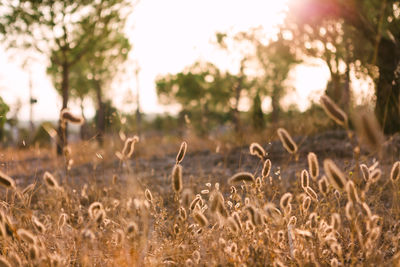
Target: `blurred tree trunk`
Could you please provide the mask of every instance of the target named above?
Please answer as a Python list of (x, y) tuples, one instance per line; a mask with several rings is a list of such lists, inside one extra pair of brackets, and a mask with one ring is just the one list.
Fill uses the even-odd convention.
[(81, 140), (84, 140), (86, 137), (86, 133), (87, 135), (86, 131), (87, 127), (86, 120), (84, 112), (84, 106), (83, 102), (84, 100), (82, 96), (80, 99), (80, 103), (81, 115), (84, 120), (84, 122), (80, 127), (80, 136)]
[(383, 128), (385, 133), (392, 134), (400, 130), (399, 95), (400, 97), (400, 83), (396, 73), (400, 60), (400, 52), (398, 46), (390, 40), (382, 38), (379, 43), (377, 59), (377, 65), (379, 69), (379, 76), (377, 84), (376, 93), (377, 100), (376, 101), (376, 114), (380, 123)]
[(97, 121), (96, 126), (97, 124), (97, 130), (98, 134), (97, 135), (97, 139), (100, 145), (102, 146), (104, 142), (103, 137), (104, 139), (105, 127), (105, 114), (103, 98), (102, 96), (101, 81), (95, 79), (94, 84), (95, 82), (95, 87), (97, 102), (98, 107), (97, 116)]
[[(62, 101), (62, 110), (66, 108), (67, 108), (69, 96), (69, 67), (70, 67), (67, 61), (64, 61), (62, 65), (62, 81), (61, 85)], [(68, 145), (67, 127), (68, 127), (66, 123), (64, 128), (60, 119), (59, 120), (58, 132), (57, 153), (59, 155), (61, 155), (63, 151), (63, 148)]]
[(271, 116), (271, 120), (273, 123), (277, 123), (279, 119), (280, 111), (280, 95), (282, 91), (282, 88), (279, 86), (281, 85), (275, 85), (274, 84), (273, 89), (271, 96), (271, 101), (272, 109)]

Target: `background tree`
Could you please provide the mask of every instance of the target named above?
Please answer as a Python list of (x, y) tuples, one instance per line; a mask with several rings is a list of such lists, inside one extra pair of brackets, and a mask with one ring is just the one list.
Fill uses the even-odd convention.
[(400, 82), (398, 78), (398, 73), (400, 58), (400, 50), (398, 46), (400, 39), (400, 7), (398, 1), (384, 0), (352, 0), (348, 1), (340, 0), (329, 0), (325, 1), (311, 0), (305, 0), (300, 3), (294, 3), (288, 14), (294, 13), (301, 19), (302, 23), (305, 27), (314, 27), (322, 22), (332, 21), (343, 24), (342, 28), (346, 37), (345, 47), (352, 53), (349, 57), (355, 64), (354, 71), (366, 70), (375, 83), (376, 104), (375, 109), (378, 118), (386, 133), (393, 133), (399, 131), (400, 127), (400, 111), (399, 107), (400, 87)]
[[(8, 41), (10, 47), (33, 47), (38, 51), (49, 56), (52, 65), (57, 66), (57, 70), (60, 74), (59, 81), (61, 85), (59, 88), (62, 98), (62, 109), (67, 108), (70, 91), (70, 69), (81, 60), (83, 56), (91, 50), (99, 38), (102, 39), (107, 32), (102, 30), (105, 28), (124, 17), (130, 12), (132, 4), (129, 0), (101, 0), (97, 1), (81, 0), (45, 0), (41, 1), (29, 0), (22, 0), (20, 1), (4, 1), (3, 6), (4, 13), (0, 18), (0, 29), (3, 39)], [(59, 124), (59, 145), (57, 150), (60, 155), (62, 151), (62, 146), (66, 144), (66, 130), (62, 129), (61, 124)]]
[(4, 126), (7, 121), (7, 114), (9, 111), (9, 107), (0, 96), (0, 140), (3, 140), (4, 136)]

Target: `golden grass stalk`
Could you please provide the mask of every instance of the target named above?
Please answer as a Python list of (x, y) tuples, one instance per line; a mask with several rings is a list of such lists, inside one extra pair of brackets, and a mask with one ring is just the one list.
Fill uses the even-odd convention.
[(399, 181), (400, 175), (400, 161), (398, 161), (394, 163), (392, 169), (391, 168), (390, 179), (394, 182), (395, 182)]
[(84, 119), (82, 117), (78, 116), (77, 116), (73, 114), (67, 109), (63, 109), (60, 114), (60, 118), (63, 123), (67, 122), (75, 124), (82, 124), (84, 123)]
[(309, 173), (311, 177), (314, 181), (316, 181), (319, 175), (319, 166), (317, 157), (315, 153), (311, 152), (310, 152), (307, 157), (308, 161), (309, 169)]
[(307, 197), (305, 197), (302, 203), (302, 208), (304, 213), (308, 213), (307, 212), (311, 204), (311, 199), (308, 195)]
[(173, 169), (172, 172), (172, 187), (175, 193), (177, 193), (177, 194), (181, 192), (183, 187), (182, 176), (182, 167), (180, 164), (176, 164)]
[(320, 97), (320, 101), (321, 105), (328, 116), (332, 119), (338, 124), (342, 126), (347, 127), (348, 123), (348, 118), (344, 111), (337, 106), (328, 96), (324, 95)]
[(337, 213), (333, 213), (331, 217), (331, 225), (337, 232), (340, 229), (341, 225), (341, 219), (339, 214)]
[(263, 147), (259, 144), (254, 142), (254, 143), (251, 144), (249, 148), (250, 152), (251, 155), (259, 157), (262, 161), (266, 155), (266, 153)]
[(279, 128), (277, 131), (278, 136), (281, 142), (284, 147), (290, 154), (294, 154), (297, 152), (298, 148), (296, 144), (293, 140), (289, 133), (283, 128)]
[(325, 160), (324, 161), (324, 168), (325, 172), (330, 184), (336, 189), (340, 191), (345, 189), (345, 187), (347, 180), (342, 172), (331, 159), (327, 159)]
[(3, 256), (0, 256), (0, 266), (3, 267), (12, 267), (11, 263)]
[(14, 179), (4, 173), (0, 171), (0, 184), (4, 187), (8, 189), (16, 189), (16, 184)]
[(181, 144), (180, 149), (176, 157), (176, 164), (177, 164), (181, 163), (186, 153), (187, 148), (187, 144), (184, 140)]
[(239, 172), (231, 177), (228, 181), (229, 184), (231, 184), (243, 182), (255, 182), (255, 178), (254, 178), (253, 174), (252, 174), (248, 172)]
[(262, 172), (262, 177), (264, 178), (268, 177), (271, 169), (272, 164), (271, 163), (270, 159), (266, 159), (264, 162)]

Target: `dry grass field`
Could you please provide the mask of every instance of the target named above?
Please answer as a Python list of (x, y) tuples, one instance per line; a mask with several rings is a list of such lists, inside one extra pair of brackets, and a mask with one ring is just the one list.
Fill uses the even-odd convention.
[(327, 106), (327, 114), (346, 129), (307, 136), (298, 136), (281, 128), (259, 144), (246, 139), (247, 144), (240, 146), (227, 145), (215, 146), (215, 142), (196, 140), (177, 141), (167, 140), (140, 140), (136, 137), (108, 142), (102, 150), (92, 141), (72, 145), (66, 148), (63, 158), (56, 158), (52, 151), (33, 147), (25, 150), (6, 149), (0, 154), (0, 182), (2, 189), (0, 216), (1, 251), (0, 266), (368, 266), (372, 265), (385, 266), (398, 265), (400, 260), (400, 208), (399, 201), (400, 165), (399, 158), (400, 140), (399, 136), (383, 137), (373, 120), (362, 117), (356, 131), (348, 130), (347, 116)]

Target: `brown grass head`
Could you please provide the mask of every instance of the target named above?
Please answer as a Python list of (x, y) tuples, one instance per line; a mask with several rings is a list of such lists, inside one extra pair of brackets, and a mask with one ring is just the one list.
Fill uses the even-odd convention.
[(307, 171), (308, 170), (302, 170), (300, 177), (301, 181), (301, 185), (304, 190), (305, 190), (305, 188), (309, 187), (309, 175)]
[(177, 164), (181, 163), (186, 153), (187, 149), (187, 144), (184, 140), (181, 144), (180, 149), (176, 157), (176, 164)]
[(310, 152), (307, 157), (308, 160), (309, 172), (310, 175), (313, 180), (316, 181), (319, 175), (319, 166), (317, 157), (315, 153), (311, 152)]
[(283, 209), (281, 210), (286, 210), (287, 208), (291, 203), (293, 196), (291, 193), (288, 192), (283, 195), (282, 196), (280, 200), (280, 207)]
[(380, 125), (374, 113), (370, 111), (363, 110), (355, 114), (354, 123), (355, 121), (356, 131), (358, 136), (362, 144), (364, 144), (371, 152), (380, 151), (381, 147), (384, 142), (384, 135)]
[(255, 178), (254, 178), (253, 174), (252, 174), (248, 172), (240, 172), (234, 175), (228, 180), (229, 184), (232, 184), (244, 182), (255, 182)]
[(262, 172), (262, 177), (264, 178), (268, 177), (271, 169), (272, 164), (271, 163), (270, 159), (266, 159), (264, 162)]
[(391, 168), (390, 179), (394, 182), (395, 182), (399, 181), (400, 175), (400, 161), (398, 161), (394, 163), (392, 169)]
[(338, 124), (342, 126), (347, 127), (348, 123), (348, 118), (344, 111), (337, 106), (328, 96), (324, 95), (322, 95), (320, 101), (321, 105), (328, 116), (332, 119)]
[(145, 196), (146, 200), (150, 202), (151, 204), (153, 200), (153, 197), (151, 191), (148, 189), (146, 189), (145, 192)]
[(198, 224), (202, 227), (206, 227), (208, 225), (208, 221), (204, 214), (203, 213), (199, 211), (195, 211), (193, 214), (193, 217)]
[(325, 172), (330, 184), (336, 189), (340, 191), (345, 189), (345, 187), (347, 180), (344, 174), (343, 173), (332, 160), (328, 159), (325, 159), (323, 165), (324, 163), (324, 168)]
[(43, 179), (45, 183), (48, 188), (54, 190), (58, 190), (60, 188), (58, 183), (54, 176), (50, 173), (46, 171), (43, 176)]
[(360, 169), (362, 173), (363, 177), (363, 179), (367, 182), (369, 181), (370, 177), (370, 172), (368, 167), (366, 167), (368, 166), (364, 164), (360, 164)]
[(4, 187), (8, 189), (16, 189), (16, 184), (14, 179), (4, 173), (0, 171), (0, 184)]
[(297, 152), (298, 148), (296, 144), (293, 140), (289, 133), (283, 128), (279, 128), (277, 131), (278, 136), (281, 142), (284, 147), (290, 154), (294, 154)]
[(348, 181), (346, 185), (346, 189), (348, 196), (349, 201), (353, 201), (351, 202), (356, 203), (360, 201), (359, 198), (358, 193), (353, 181)]
[(125, 141), (124, 146), (122, 150), (122, 153), (123, 157), (128, 158), (129, 158), (133, 155), (134, 151), (134, 147), (135, 143), (139, 142), (139, 137), (137, 136), (133, 136), (135, 137), (127, 138)]
[(252, 143), (249, 148), (250, 152), (251, 155), (259, 157), (262, 161), (265, 158), (266, 154), (265, 150), (264, 149), (260, 144), (256, 143)]
[(70, 122), (68, 123), (78, 124), (82, 124), (84, 123), (84, 119), (80, 116), (77, 116), (73, 114), (67, 109), (63, 109), (60, 114), (60, 118), (63, 123)]
[(175, 193), (179, 193), (181, 192), (183, 187), (182, 176), (182, 167), (180, 164), (176, 164), (173, 169), (172, 172), (172, 187)]
[(318, 181), (318, 183), (319, 191), (324, 195), (326, 195), (328, 193), (329, 189), (329, 184), (327, 179), (325, 175)]

